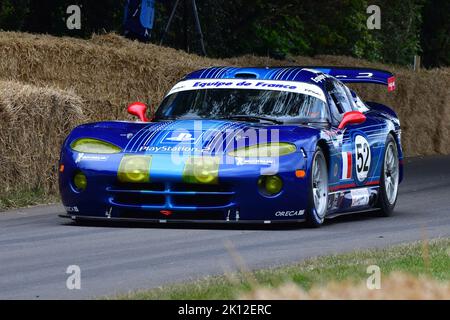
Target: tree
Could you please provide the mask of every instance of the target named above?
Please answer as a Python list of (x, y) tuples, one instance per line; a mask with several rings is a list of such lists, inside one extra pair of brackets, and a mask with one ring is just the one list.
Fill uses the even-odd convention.
[(381, 43), (375, 36), (372, 30), (368, 30), (366, 23), (367, 19), (366, 9), (368, 6), (367, 0), (316, 0), (318, 1), (304, 3), (304, 19), (305, 31), (312, 49), (312, 54), (350, 55), (371, 60), (376, 60), (381, 58), (380, 51)]
[(421, 42), (423, 54), (423, 64), (427, 67), (442, 67), (450, 65), (450, 2), (447, 0), (430, 0), (424, 5), (422, 13), (423, 19), (423, 24), (421, 32)]
[(30, 10), (29, 5), (30, 0), (2, 0), (0, 3), (0, 29), (9, 31), (20, 30), (22, 29), (25, 21), (25, 17), (29, 15)]
[(421, 52), (420, 43), (421, 10), (425, 0), (405, 0), (401, 1), (381, 0), (377, 3), (381, 9), (381, 29), (375, 32), (377, 39), (382, 43), (381, 54), (383, 62), (400, 64), (405, 65), (412, 65), (414, 56)]

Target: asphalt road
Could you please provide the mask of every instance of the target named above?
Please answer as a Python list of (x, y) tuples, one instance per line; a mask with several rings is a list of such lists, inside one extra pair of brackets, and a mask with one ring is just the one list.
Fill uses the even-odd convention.
[[(302, 225), (292, 228), (279, 228), (275, 229), (215, 227), (171, 226), (77, 226), (56, 216), (63, 211), (60, 206), (46, 206), (0, 213), (0, 299), (73, 299), (98, 297), (126, 292), (133, 289), (148, 288), (236, 269), (237, 262), (234, 256), (238, 253), (248, 268), (260, 268), (295, 262), (313, 256), (349, 251), (356, 249), (380, 247), (427, 238), (450, 237), (450, 157), (406, 159), (406, 178), (401, 186), (399, 199), (394, 216), (387, 218), (376, 217), (372, 214), (351, 215), (330, 220), (321, 229), (308, 229)], [(81, 289), (70, 290), (66, 288), (67, 268), (71, 265), (78, 265), (81, 271)]]

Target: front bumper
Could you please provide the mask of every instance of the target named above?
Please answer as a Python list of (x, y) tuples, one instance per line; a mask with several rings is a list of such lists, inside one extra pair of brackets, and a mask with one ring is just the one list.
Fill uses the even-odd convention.
[[(219, 166), (218, 184), (209, 185), (183, 183), (182, 172), (183, 163), (171, 164), (170, 154), (154, 154), (150, 170), (150, 182), (143, 184), (118, 184), (117, 173), (123, 154), (108, 155), (106, 158), (96, 159), (87, 156), (85, 161), (77, 152), (69, 150), (62, 154), (61, 159), (64, 169), (59, 178), (61, 198), (69, 217), (80, 219), (119, 221), (126, 221), (166, 223), (174, 222), (241, 223), (267, 223), (303, 221), (308, 201), (308, 179), (309, 175), (307, 161), (300, 152), (280, 157), (275, 166), (256, 164), (238, 164), (227, 159)], [(257, 184), (259, 177), (276, 167), (278, 176), (283, 180), (283, 189), (278, 195), (271, 197), (264, 196), (259, 192)], [(78, 193), (72, 185), (73, 175), (80, 170), (86, 175), (88, 183), (86, 190)], [(308, 171), (305, 178), (296, 178), (295, 173), (296, 168)]]

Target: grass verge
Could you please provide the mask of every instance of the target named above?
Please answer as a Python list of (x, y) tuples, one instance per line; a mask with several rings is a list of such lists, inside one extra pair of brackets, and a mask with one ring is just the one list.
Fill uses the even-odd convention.
[(41, 189), (34, 189), (30, 190), (27, 190), (8, 192), (0, 195), (0, 212), (2, 211), (24, 207), (42, 204), (48, 204), (57, 202), (59, 199), (57, 195), (53, 194), (49, 194), (45, 192)]
[(235, 299), (241, 297), (256, 297), (251, 293), (260, 288), (270, 289), (282, 287), (287, 284), (294, 284), (301, 290), (307, 292), (331, 283), (342, 282), (357, 284), (365, 284), (368, 277), (367, 269), (368, 265), (377, 265), (381, 268), (382, 279), (391, 275), (400, 272), (414, 278), (424, 278), (441, 283), (448, 283), (450, 279), (450, 239), (440, 239), (429, 241), (417, 242), (406, 245), (401, 245), (388, 248), (360, 251), (344, 254), (334, 255), (315, 258), (293, 265), (249, 272), (242, 272), (223, 276), (209, 277), (197, 281), (130, 293), (115, 297), (119, 299), (173, 299), (190, 300), (221, 299)]

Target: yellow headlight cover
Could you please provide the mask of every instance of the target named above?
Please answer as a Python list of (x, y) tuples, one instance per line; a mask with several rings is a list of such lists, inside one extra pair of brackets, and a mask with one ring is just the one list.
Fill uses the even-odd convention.
[(109, 154), (120, 153), (122, 150), (117, 146), (107, 142), (101, 140), (90, 138), (80, 138), (71, 143), (71, 148), (76, 151), (84, 153), (105, 154)]
[(185, 167), (183, 173), (183, 181), (189, 183), (193, 183), (214, 184), (218, 182), (218, 175), (220, 159), (218, 157), (204, 156), (200, 156), (196, 157), (190, 157), (186, 162)]
[(281, 156), (293, 153), (297, 150), (295, 144), (279, 142), (281, 143), (267, 143), (255, 145), (253, 146), (240, 148), (235, 150), (228, 153), (229, 156), (246, 158), (261, 157), (274, 157)]
[(124, 155), (121, 161), (118, 171), (118, 179), (120, 182), (131, 183), (144, 183), (150, 181), (150, 169), (152, 158), (150, 155)]
[(282, 181), (278, 176), (274, 175), (275, 176), (267, 176), (265, 180), (265, 189), (269, 195), (271, 195), (278, 194), (281, 190), (283, 186), (283, 182)]
[(73, 181), (74, 185), (78, 191), (83, 191), (86, 189), (87, 185), (87, 178), (85, 174), (80, 171), (74, 175)]

